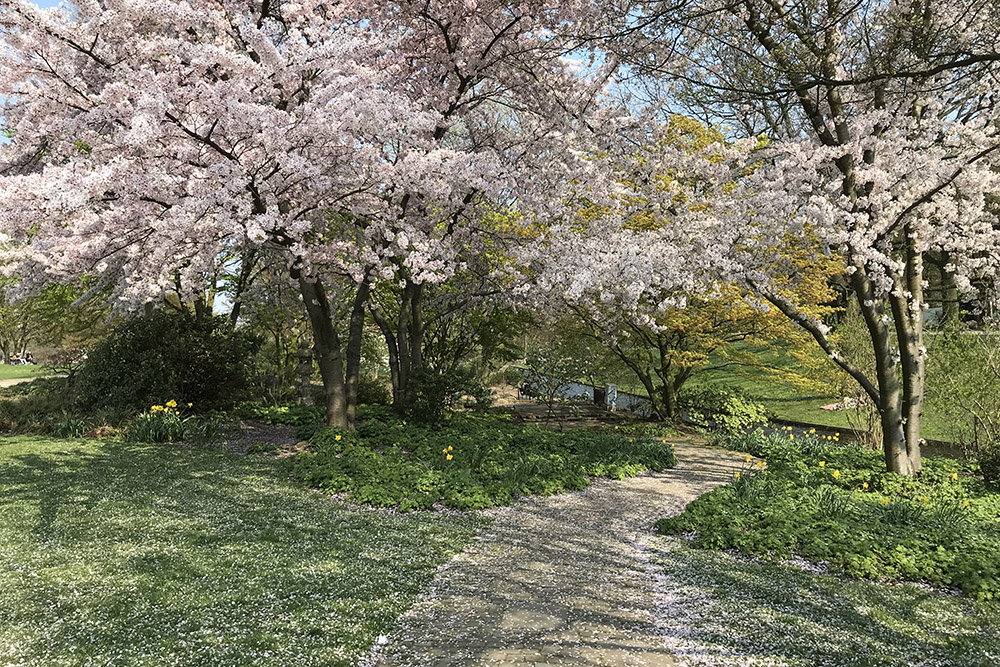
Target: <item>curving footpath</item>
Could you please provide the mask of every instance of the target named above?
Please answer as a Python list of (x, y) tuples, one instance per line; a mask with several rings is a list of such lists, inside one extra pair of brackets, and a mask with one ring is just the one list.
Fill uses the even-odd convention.
[(391, 667), (490, 665), (565, 665), (652, 666), (680, 664), (670, 651), (670, 631), (656, 615), (657, 574), (646, 547), (655, 520), (681, 511), (688, 502), (714, 487), (729, 481), (742, 460), (738, 453), (681, 442), (675, 446), (679, 465), (668, 471), (620, 481), (600, 480), (582, 492), (523, 501), (491, 512), (495, 521), (476, 541), (442, 568), (425, 596), (403, 615), (389, 636), (381, 638), (363, 664)]

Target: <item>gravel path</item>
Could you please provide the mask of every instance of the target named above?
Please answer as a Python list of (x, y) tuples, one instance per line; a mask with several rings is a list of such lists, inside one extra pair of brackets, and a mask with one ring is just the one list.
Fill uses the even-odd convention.
[(382, 637), (364, 664), (391, 667), (477, 665), (579, 665), (650, 666), (678, 664), (668, 647), (670, 633), (656, 613), (657, 568), (650, 563), (646, 544), (656, 519), (679, 512), (688, 502), (717, 485), (728, 482), (741, 460), (736, 453), (689, 444), (676, 444), (679, 464), (672, 470), (621, 481), (599, 481), (583, 492), (528, 500), (494, 511), (495, 523), (469, 547), (442, 568), (426, 595), (400, 619), (391, 636)]

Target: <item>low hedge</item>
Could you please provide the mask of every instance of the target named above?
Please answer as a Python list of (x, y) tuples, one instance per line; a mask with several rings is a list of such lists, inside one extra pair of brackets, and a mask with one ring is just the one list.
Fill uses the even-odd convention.
[(919, 480), (884, 471), (882, 453), (801, 435), (796, 440), (781, 434), (764, 435), (759, 431), (731, 436), (723, 441), (731, 448), (766, 460), (750, 460), (733, 472), (733, 482), (709, 492), (688, 505), (683, 514), (658, 521), (657, 528), (663, 534), (693, 534), (693, 546), (711, 549), (735, 549), (747, 555), (779, 559), (795, 554), (813, 561), (831, 563), (853, 577), (883, 580), (904, 579), (957, 588), (985, 600), (1000, 597), (1000, 494), (988, 492), (973, 462), (942, 458), (925, 459)]

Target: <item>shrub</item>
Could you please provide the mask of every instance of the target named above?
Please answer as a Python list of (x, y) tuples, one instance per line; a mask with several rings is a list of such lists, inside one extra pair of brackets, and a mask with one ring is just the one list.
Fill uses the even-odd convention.
[(157, 311), (148, 316), (131, 319), (118, 326), (89, 353), (76, 381), (77, 404), (88, 411), (103, 407), (114, 407), (140, 412), (168, 395), (183, 403), (193, 403), (200, 410), (225, 409), (240, 401), (249, 388), (254, 356), (259, 347), (259, 340), (239, 330), (233, 331), (220, 319), (210, 317), (201, 319)]
[(310, 450), (298, 455), (296, 473), (305, 483), (329, 492), (345, 493), (356, 502), (410, 510), (430, 507), (438, 503), (464, 510), (508, 503), (525, 494), (550, 494), (585, 488), (593, 477), (625, 478), (649, 469), (662, 470), (676, 463), (670, 446), (662, 441), (636, 437), (632, 438), (606, 431), (577, 431), (561, 435), (535, 426), (518, 425), (496, 416), (459, 415), (433, 426), (400, 421), (383, 407), (359, 410), (360, 423), (355, 433), (323, 428), (310, 439)]
[(447, 414), (459, 405), (462, 398), (467, 395), (472, 397), (476, 407), (481, 409), (488, 407), (492, 400), (489, 388), (485, 387), (472, 369), (457, 369), (445, 372), (424, 365), (409, 378), (411, 397), (405, 414), (411, 419), (426, 423), (434, 423), (441, 422)]
[(358, 403), (360, 404), (388, 406), (392, 404), (392, 394), (391, 385), (377, 376), (363, 374), (359, 376), (358, 385)]
[(680, 405), (689, 412), (696, 421), (704, 421), (706, 417), (710, 418), (716, 426), (725, 432), (732, 433), (766, 422), (770, 416), (764, 405), (749, 398), (737, 390), (712, 385), (684, 391), (680, 398)]
[(723, 441), (731, 447), (767, 459), (767, 466), (699, 497), (677, 516), (659, 521), (658, 531), (669, 534), (695, 532), (694, 546), (716, 549), (736, 549), (745, 554), (780, 559), (794, 554), (840, 567), (850, 576), (880, 579), (910, 579), (959, 588), (986, 600), (1000, 595), (1000, 494), (988, 492), (972, 461), (938, 458), (926, 459), (920, 480), (884, 472), (881, 452), (814, 438), (793, 439), (777, 433), (765, 436), (760, 431), (726, 436)]

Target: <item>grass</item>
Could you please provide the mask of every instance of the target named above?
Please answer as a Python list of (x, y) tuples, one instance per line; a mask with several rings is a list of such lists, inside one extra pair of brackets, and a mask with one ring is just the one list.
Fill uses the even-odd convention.
[(206, 449), (31, 437), (0, 437), (0, 666), (127, 665), (351, 665), (414, 599), (440, 566), (481, 528), (481, 518), (427, 513), (405, 515), (344, 505), (292, 483), (288, 461), (259, 456), (237, 457)]
[(51, 374), (53, 371), (49, 366), (42, 364), (31, 365), (31, 364), (22, 365), (0, 364), (0, 380), (31, 378), (40, 377)]
[[(777, 419), (828, 426), (836, 428), (846, 428), (850, 426), (845, 411), (822, 410), (821, 406), (842, 401), (843, 396), (825, 395), (807, 392), (762, 369), (748, 366), (728, 366), (696, 374), (684, 388), (690, 391), (710, 384), (738, 390), (750, 398), (763, 404)], [(787, 355), (779, 343), (766, 348), (741, 348), (740, 353), (752, 353), (760, 363), (779, 369), (795, 370), (797, 361)], [(951, 425), (935, 412), (933, 404), (927, 403), (921, 427), (922, 435), (925, 439), (948, 441), (952, 439)], [(831, 373), (840, 373), (836, 369), (831, 367)]]
[(889, 667), (931, 666), (940, 667), (991, 667), (1000, 663), (1000, 605), (947, 594), (915, 583), (887, 584), (814, 573), (785, 563), (755, 561), (725, 553), (693, 549), (680, 538), (657, 538), (652, 541), (651, 554), (657, 572), (669, 582), (670, 596), (662, 601), (659, 613), (668, 637), (674, 637), (674, 650), (690, 665)]

